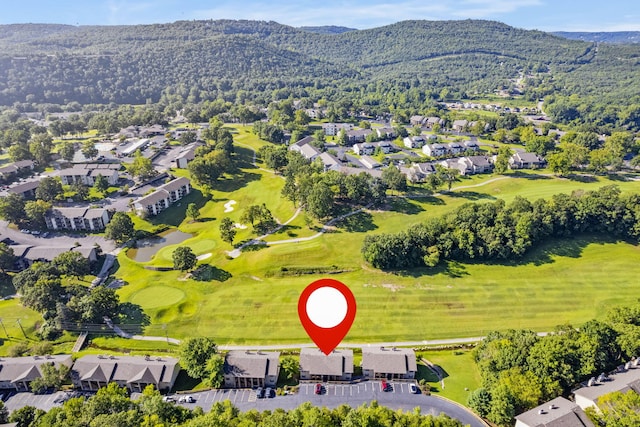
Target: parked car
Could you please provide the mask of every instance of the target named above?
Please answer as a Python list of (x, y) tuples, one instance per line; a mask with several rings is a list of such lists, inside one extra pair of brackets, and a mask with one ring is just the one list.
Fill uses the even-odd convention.
[(174, 402), (175, 400), (175, 398), (171, 396), (163, 396), (162, 401), (167, 402)]
[(195, 401), (191, 395), (187, 395), (185, 396), (181, 396), (178, 401), (180, 403), (192, 403)]
[(264, 398), (265, 394), (265, 392), (263, 388), (262, 387), (258, 387), (256, 390), (256, 394), (257, 398)]
[(32, 231), (31, 234), (35, 236), (39, 236), (41, 234), (40, 231), (36, 230)]
[(384, 380), (383, 380), (381, 384), (382, 390), (385, 392), (392, 391), (392, 388), (391, 384)]
[(315, 394), (319, 395), (322, 394), (322, 390), (323, 388), (322, 384), (319, 383), (315, 385)]
[(267, 389), (266, 387), (265, 396), (266, 398), (270, 398), (273, 397), (274, 392), (272, 388), (268, 387)]
[(409, 389), (410, 393), (417, 394), (419, 392), (418, 388), (415, 383), (410, 383), (409, 385)]

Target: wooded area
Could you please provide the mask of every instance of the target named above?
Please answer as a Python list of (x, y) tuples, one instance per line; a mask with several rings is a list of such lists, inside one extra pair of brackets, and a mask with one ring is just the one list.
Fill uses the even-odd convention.
[(427, 108), (436, 100), (444, 101), (493, 93), (498, 90), (514, 91), (516, 78), (524, 77), (524, 95), (529, 101), (554, 94), (548, 102), (565, 105), (577, 114), (558, 115), (557, 119), (565, 123), (575, 119), (587, 123), (604, 124), (630, 117), (637, 122), (640, 88), (636, 78), (640, 45), (600, 44), (565, 39), (541, 32), (516, 29), (497, 22), (467, 20), (463, 21), (407, 21), (368, 30), (323, 34), (269, 22), (247, 21), (198, 21), (139, 26), (83, 27), (26, 24), (0, 26), (0, 104), (31, 110), (38, 104), (98, 103), (141, 104), (171, 99), (189, 103), (217, 100), (264, 105), (271, 101), (289, 97), (346, 101), (373, 112), (398, 108)]

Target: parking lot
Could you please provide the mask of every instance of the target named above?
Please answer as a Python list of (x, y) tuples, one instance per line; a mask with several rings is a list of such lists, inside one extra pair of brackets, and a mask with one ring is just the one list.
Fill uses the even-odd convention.
[[(306, 402), (310, 402), (314, 405), (334, 408), (344, 404), (354, 407), (376, 400), (379, 404), (390, 408), (410, 411), (419, 406), (423, 415), (444, 413), (473, 427), (487, 427), (467, 409), (450, 401), (434, 396), (410, 393), (408, 382), (388, 382), (392, 386), (385, 392), (380, 381), (365, 381), (351, 384), (342, 384), (322, 383), (322, 394), (315, 394), (316, 382), (301, 383), (298, 393), (289, 395), (257, 398), (255, 389), (220, 389), (184, 394), (171, 394), (167, 396), (176, 404), (191, 409), (199, 406), (207, 413), (215, 403), (227, 400), (242, 411), (254, 409), (261, 411), (281, 408), (287, 410), (293, 409)], [(28, 405), (47, 411), (53, 407), (61, 405), (71, 395), (62, 391), (53, 394), (37, 395), (30, 393), (13, 393), (5, 398), (5, 406), (12, 411)], [(180, 397), (192, 396), (193, 402), (179, 402)], [(131, 398), (135, 400), (140, 397), (140, 393), (132, 393)]]
[(5, 405), (10, 412), (21, 408), (25, 406), (32, 406), (47, 411), (56, 406), (61, 406), (68, 396), (66, 392), (59, 391), (59, 392), (48, 394), (38, 395), (28, 392), (17, 393), (13, 392), (5, 396), (3, 400)]

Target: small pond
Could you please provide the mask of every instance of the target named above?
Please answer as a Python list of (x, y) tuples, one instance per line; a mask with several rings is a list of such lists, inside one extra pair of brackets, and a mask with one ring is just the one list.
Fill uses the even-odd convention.
[(178, 230), (174, 230), (165, 232), (153, 237), (142, 239), (137, 241), (137, 248), (127, 250), (127, 256), (132, 259), (138, 262), (145, 262), (150, 261), (157, 252), (163, 247), (180, 243), (193, 236), (191, 234), (182, 232)]

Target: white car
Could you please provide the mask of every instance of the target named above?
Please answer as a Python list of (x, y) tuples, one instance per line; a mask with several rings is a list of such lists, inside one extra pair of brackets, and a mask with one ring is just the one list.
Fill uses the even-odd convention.
[(417, 394), (418, 392), (418, 388), (415, 383), (410, 383), (409, 386), (409, 391), (414, 394)]

